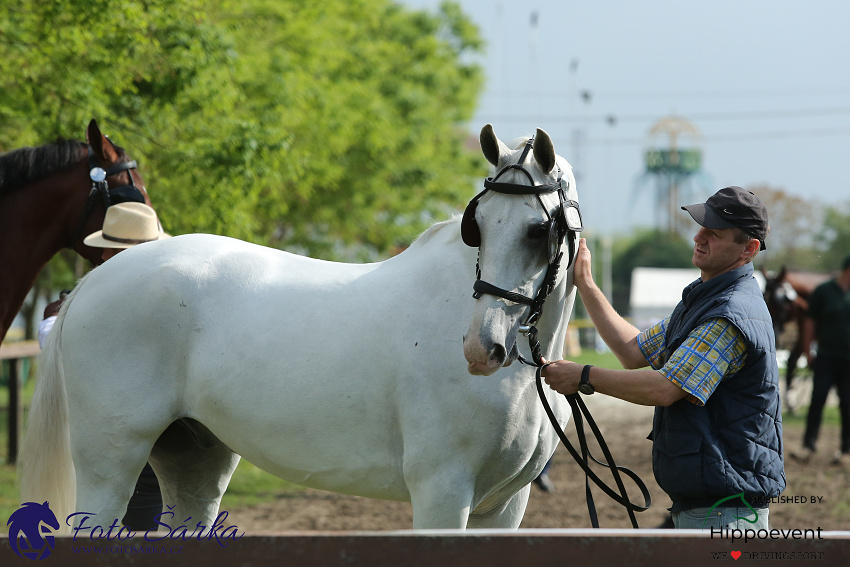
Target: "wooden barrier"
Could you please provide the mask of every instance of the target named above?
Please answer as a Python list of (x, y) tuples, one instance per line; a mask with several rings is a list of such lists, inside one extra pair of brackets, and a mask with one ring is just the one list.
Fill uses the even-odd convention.
[(4, 360), (9, 360), (9, 382), (8, 386), (9, 396), (8, 431), (8, 448), (7, 463), (14, 464), (17, 459), (20, 435), (22, 430), (23, 418), (23, 411), (21, 395), (20, 361), (25, 358), (33, 358), (39, 355), (41, 350), (36, 340), (17, 342), (0, 344), (0, 364)]
[[(237, 540), (226, 539), (221, 544), (215, 540), (173, 539), (150, 542), (137, 538), (119, 542), (91, 541), (87, 538), (57, 537), (54, 549), (44, 564), (67, 567), (122, 565), (164, 565), (277, 567), (281, 565), (303, 567), (321, 566), (422, 567), (465, 565), (482, 567), (551, 565), (672, 567), (714, 565), (716, 561), (745, 559), (747, 565), (797, 564), (801, 561), (819, 566), (845, 566), (850, 555), (850, 532), (821, 532), (816, 539), (758, 539), (749, 541), (714, 538), (695, 530), (571, 530), (502, 531), (308, 532), (246, 535)], [(0, 560), (5, 565), (31, 564), (29, 559), (19, 559), (11, 549), (8, 537), (0, 540)]]

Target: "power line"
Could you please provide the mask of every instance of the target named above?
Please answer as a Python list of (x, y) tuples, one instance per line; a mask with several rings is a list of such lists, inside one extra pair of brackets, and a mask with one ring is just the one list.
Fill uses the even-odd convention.
[[(850, 135), (850, 126), (845, 127), (801, 130), (780, 130), (731, 134), (703, 135), (699, 137), (699, 142), (729, 142), (759, 140), (770, 140), (780, 138), (805, 138), (839, 136)], [(612, 138), (608, 139), (598, 138), (585, 139), (583, 143), (595, 145), (647, 145), (648, 141), (647, 137), (639, 138)]]
[[(708, 121), (778, 119), (820, 117), (833, 117), (850, 115), (850, 107), (836, 107), (832, 108), (803, 108), (772, 110), (738, 111), (723, 112), (687, 113), (687, 119), (694, 121)], [(490, 120), (507, 121), (529, 121), (567, 123), (606, 122), (610, 123), (629, 122), (654, 122), (660, 118), (660, 113), (621, 115), (613, 113), (602, 115), (530, 115), (524, 116), (516, 115), (510, 116), (504, 115), (489, 116)]]
[[(823, 88), (806, 88), (779, 90), (772, 89), (745, 91), (730, 89), (712, 91), (708, 90), (690, 91), (617, 91), (592, 90), (593, 96), (604, 99), (659, 99), (664, 100), (689, 98), (693, 99), (720, 98), (729, 99), (733, 98), (740, 99), (757, 97), (761, 100), (805, 96), (845, 96), (850, 95), (850, 87), (825, 87)], [(565, 99), (565, 91), (541, 91), (535, 90), (532, 94), (527, 91), (489, 91), (489, 95), (495, 97), (507, 97)]]

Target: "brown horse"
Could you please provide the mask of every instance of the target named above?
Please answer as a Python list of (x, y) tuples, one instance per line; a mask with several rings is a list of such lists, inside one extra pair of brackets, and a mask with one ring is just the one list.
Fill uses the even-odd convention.
[(136, 162), (131, 160), (122, 149), (101, 133), (96, 121), (92, 119), (86, 131), (87, 142), (63, 141), (34, 148), (22, 148), (0, 156), (0, 342), (5, 335), (44, 265), (61, 249), (70, 248), (97, 265), (101, 263), (101, 249), (83, 245), (84, 236), (101, 229), (107, 206), (121, 202), (134, 201), (151, 204), (141, 177), (136, 169)]
[[(765, 275), (766, 282), (764, 295), (773, 323), (778, 348), (788, 345), (789, 355), (787, 362), (785, 386), (786, 396), (785, 404), (789, 410), (793, 411), (788, 394), (791, 388), (799, 359), (803, 354), (803, 333), (810, 295), (817, 286), (831, 278), (828, 274), (798, 271), (790, 271), (783, 267), (778, 274), (772, 277)], [(781, 345), (784, 336), (788, 338), (788, 343)]]

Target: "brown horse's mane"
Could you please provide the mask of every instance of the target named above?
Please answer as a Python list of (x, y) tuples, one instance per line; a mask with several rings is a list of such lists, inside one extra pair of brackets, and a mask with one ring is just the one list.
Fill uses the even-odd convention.
[(57, 142), (33, 148), (27, 147), (11, 151), (0, 156), (0, 196), (1, 196), (53, 173), (67, 168), (80, 160), (87, 147), (86, 143), (73, 140), (58, 140)]

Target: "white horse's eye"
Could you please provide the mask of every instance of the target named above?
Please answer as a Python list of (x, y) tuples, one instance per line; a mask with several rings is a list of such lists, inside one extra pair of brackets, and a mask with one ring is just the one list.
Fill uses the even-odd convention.
[(547, 222), (533, 225), (528, 231), (528, 237), (531, 239), (542, 239), (548, 235), (551, 223)]

